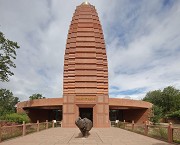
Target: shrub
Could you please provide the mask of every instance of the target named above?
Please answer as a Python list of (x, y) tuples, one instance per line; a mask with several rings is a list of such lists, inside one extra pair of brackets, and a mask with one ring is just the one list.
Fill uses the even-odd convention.
[(167, 139), (168, 135), (167, 134), (167, 128), (161, 128), (160, 126), (159, 131), (160, 137), (164, 139)]
[(123, 128), (124, 128), (125, 123), (124, 125), (124, 123), (119, 121), (116, 125), (116, 127)]
[(159, 122), (162, 117), (162, 108), (157, 106), (153, 105), (152, 109), (153, 111), (153, 115), (150, 119), (154, 124), (159, 123)]
[(28, 114), (23, 114), (14, 113), (10, 114), (7, 114), (4, 118), (6, 121), (19, 123), (23, 123), (23, 121), (27, 122), (25, 123), (30, 122), (30, 120), (28, 116), (26, 115)]
[(176, 111), (172, 113), (167, 115), (168, 118), (176, 118), (180, 120), (180, 110)]

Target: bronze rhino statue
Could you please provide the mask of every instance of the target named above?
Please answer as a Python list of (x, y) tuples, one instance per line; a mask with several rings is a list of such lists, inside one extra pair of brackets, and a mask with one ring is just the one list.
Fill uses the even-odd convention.
[(89, 132), (91, 129), (93, 125), (91, 120), (90, 120), (86, 118), (81, 119), (81, 117), (78, 117), (75, 121), (76, 126), (79, 128), (83, 136), (84, 138), (84, 136), (87, 137), (89, 133)]

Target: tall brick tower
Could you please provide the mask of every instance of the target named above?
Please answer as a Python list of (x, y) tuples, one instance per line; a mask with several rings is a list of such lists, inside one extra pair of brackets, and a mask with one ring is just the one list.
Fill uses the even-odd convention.
[(87, 117), (93, 121), (93, 127), (109, 127), (109, 107), (108, 84), (108, 72), (107, 59), (103, 34), (102, 28), (95, 7), (88, 2), (84, 2), (76, 8), (75, 12), (73, 16), (69, 30), (64, 59), (64, 68), (63, 101), (63, 127), (75, 127), (75, 119), (80, 115), (82, 118)]

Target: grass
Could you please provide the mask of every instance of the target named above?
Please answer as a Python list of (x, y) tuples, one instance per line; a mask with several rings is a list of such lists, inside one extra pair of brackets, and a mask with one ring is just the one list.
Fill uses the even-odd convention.
[[(166, 125), (162, 124), (164, 125), (154, 125), (148, 126), (148, 136), (162, 140), (163, 140), (167, 141), (168, 139), (168, 124)], [(120, 122), (114, 126), (120, 128), (135, 132), (141, 134), (143, 134), (144, 136), (145, 131), (144, 124), (140, 125), (135, 124), (134, 129), (133, 131), (132, 129), (132, 125), (131, 123), (127, 124), (126, 122), (126, 127), (124, 128), (125, 125), (124, 122)], [(176, 143), (180, 144), (180, 125), (176, 125), (175, 124), (176, 128), (173, 128), (173, 142)]]
[(22, 135), (22, 126), (16, 126), (12, 127), (5, 127), (7, 128), (2, 127), (2, 141), (5, 140), (12, 138), (17, 137)]
[(46, 129), (46, 123), (40, 123), (39, 125), (39, 129), (40, 131)]
[[(1, 129), (1, 139), (2, 141), (12, 138), (20, 136), (24, 135), (23, 134), (23, 126), (21, 125), (16, 125), (14, 126), (3, 126)], [(29, 133), (37, 132), (37, 124), (35, 123), (30, 123), (26, 124), (26, 134), (31, 134)], [(46, 128), (46, 123), (44, 122), (40, 123), (39, 124), (39, 128), (40, 132), (41, 130), (45, 130)], [(48, 128), (52, 128), (52, 123), (50, 122), (48, 122)]]
[(173, 131), (173, 142), (178, 143), (180, 143), (180, 128), (174, 128)]
[(139, 134), (144, 134), (145, 130), (144, 132), (144, 126), (138, 126), (134, 128), (134, 132), (141, 133)]
[(26, 134), (31, 134), (29, 133), (37, 132), (37, 124), (35, 123), (27, 125), (26, 126)]
[(154, 137), (159, 139), (168, 140), (168, 130), (169, 129), (158, 126), (152, 126), (154, 127), (149, 127), (148, 132), (148, 136)]

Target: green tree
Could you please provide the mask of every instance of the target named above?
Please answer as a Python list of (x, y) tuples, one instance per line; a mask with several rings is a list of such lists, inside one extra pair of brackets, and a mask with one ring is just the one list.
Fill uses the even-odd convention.
[(42, 99), (46, 98), (41, 95), (43, 94), (34, 94), (29, 97), (30, 100), (38, 99)]
[(153, 116), (149, 119), (154, 123), (159, 123), (160, 120), (163, 116), (163, 109), (162, 108), (155, 105), (154, 104), (152, 108), (153, 114)]
[(15, 105), (19, 102), (19, 98), (18, 97), (14, 97), (13, 93), (11, 91), (4, 89), (0, 89), (0, 116), (4, 116), (6, 114), (12, 113), (16, 112), (16, 108)]
[(152, 119), (157, 123), (161, 116), (162, 117), (175, 117), (180, 119), (179, 117), (180, 105), (180, 90), (179, 90), (172, 86), (168, 86), (161, 91), (162, 90), (157, 90), (148, 92), (144, 98), (143, 97), (143, 101), (147, 101), (153, 103), (155, 107), (153, 109), (154, 115)]
[(178, 110), (171, 113), (172, 114), (167, 114), (167, 117), (170, 118), (175, 118), (180, 120), (180, 110)]
[(165, 88), (164, 88), (162, 92), (162, 97), (163, 107), (164, 105), (163, 110), (163, 112), (166, 113), (171, 113), (178, 110), (179, 108), (180, 110), (180, 92), (177, 88), (176, 90), (173, 86), (169, 86)]
[(157, 106), (161, 107), (163, 103), (162, 100), (162, 94), (161, 90), (156, 90), (148, 92), (144, 98), (143, 97), (143, 101), (151, 102), (153, 104)]
[(11, 40), (6, 39), (3, 33), (1, 31), (0, 34), (0, 81), (9, 81), (9, 76), (15, 75), (14, 74), (10, 69), (11, 67), (15, 68), (16, 66), (12, 60), (15, 59), (16, 59), (16, 49), (20, 48), (19, 47), (17, 43), (18, 42), (9, 41)]

